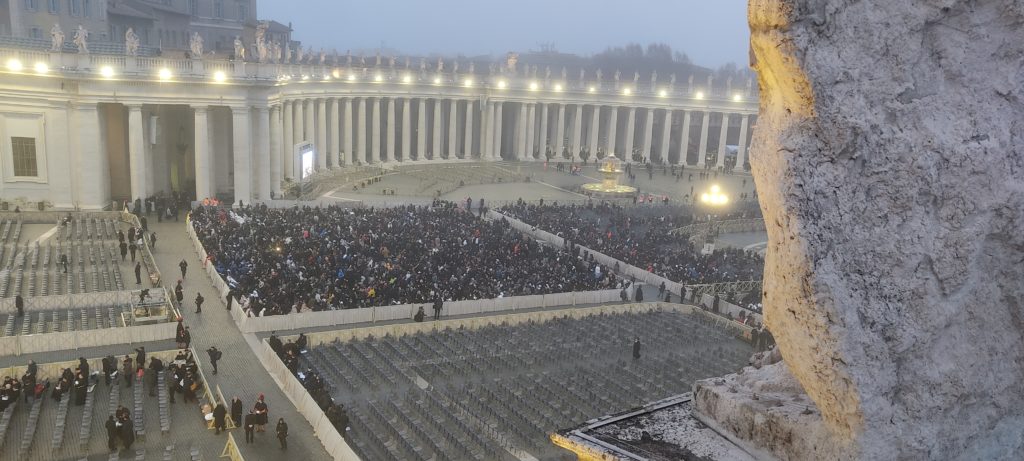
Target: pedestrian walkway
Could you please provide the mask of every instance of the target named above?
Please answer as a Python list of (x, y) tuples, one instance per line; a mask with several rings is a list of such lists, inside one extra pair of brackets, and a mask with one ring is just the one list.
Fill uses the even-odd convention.
[[(184, 294), (184, 305), (180, 310), (192, 334), (192, 343), (211, 387), (219, 386), (226, 401), (237, 395), (243, 402), (246, 413), (252, 407), (260, 393), (264, 394), (269, 407), (270, 422), (265, 433), (257, 433), (255, 444), (244, 444), (244, 434), (241, 428), (234, 430), (242, 456), (248, 461), (284, 459), (273, 430), (278, 418), (284, 418), (289, 426), (287, 459), (304, 460), (325, 460), (331, 458), (314, 434), (312, 427), (296, 410), (257, 358), (227, 311), (225, 301), (215, 290), (202, 268), (202, 262), (194, 251), (185, 229), (185, 219), (179, 222), (149, 223), (150, 230), (157, 232), (159, 239), (153, 253), (166, 285), (171, 289), (180, 277), (179, 263), (183, 257), (189, 264), (187, 278), (183, 280)], [(217, 459), (226, 440), (224, 434), (217, 436), (211, 430), (207, 436), (218, 444), (202, 444), (202, 458)], [(224, 353), (218, 364), (219, 373), (215, 375), (206, 350), (214, 345)], [(205, 298), (202, 313), (196, 315), (194, 301), (197, 291)]]

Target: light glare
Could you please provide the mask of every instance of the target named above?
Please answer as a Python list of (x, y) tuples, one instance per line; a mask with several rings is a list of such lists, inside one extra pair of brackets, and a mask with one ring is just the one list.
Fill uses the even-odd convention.
[(100, 70), (100, 74), (104, 77), (106, 78), (110, 78), (114, 76), (114, 71), (112, 67), (110, 66), (103, 66)]
[(694, 96), (695, 96), (695, 99), (703, 99), (704, 97), (704, 93), (701, 91), (697, 91)]
[(43, 62), (37, 62), (34, 67), (35, 71), (40, 74), (44, 74), (48, 72), (49, 68), (47, 64)]
[(6, 67), (11, 71), (18, 72), (22, 70), (23, 66), (20, 60), (16, 59), (9, 59), (6, 64)]
[[(225, 81), (226, 79), (226, 74), (222, 71), (216, 71), (213, 77), (215, 82), (221, 83)], [(307, 77), (308, 76), (303, 76), (304, 81)]]
[(172, 74), (170, 70), (166, 68), (161, 68), (158, 73), (158, 76), (160, 80), (168, 80), (172, 78)]

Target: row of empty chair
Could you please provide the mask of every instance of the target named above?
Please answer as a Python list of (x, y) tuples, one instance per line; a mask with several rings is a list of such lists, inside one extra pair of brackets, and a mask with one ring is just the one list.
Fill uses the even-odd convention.
[[(84, 243), (67, 243), (58, 241), (41, 244), (28, 244), (19, 246), (5, 247), (0, 246), (0, 261), (4, 261), (0, 268), (0, 297), (13, 297), (19, 294), (25, 297), (112, 291), (121, 291), (125, 289), (125, 283), (121, 271), (121, 264), (130, 264), (121, 262), (116, 242)], [(69, 266), (66, 274), (60, 262), (60, 255), (69, 254)]]
[(130, 312), (131, 307), (126, 304), (117, 304), (112, 306), (33, 311), (28, 309), (23, 316), (19, 317), (12, 313), (0, 313), (0, 336), (11, 336), (89, 330), (120, 327), (125, 326), (121, 319), (122, 315)]
[[(665, 311), (639, 314), (598, 315), (579, 319), (561, 318), (541, 323), (490, 326), (476, 330), (464, 329), (325, 344), (303, 355), (304, 366), (316, 369), (328, 383), (333, 396), (346, 405), (352, 418), (352, 446), (365, 459), (520, 459), (523, 452), (540, 459), (572, 459), (566, 452), (551, 445), (546, 434), (596, 417), (630, 409), (649, 402), (689, 391), (694, 380), (732, 372), (746, 364), (751, 347), (700, 317)], [(633, 338), (641, 337), (641, 359), (632, 359)]]

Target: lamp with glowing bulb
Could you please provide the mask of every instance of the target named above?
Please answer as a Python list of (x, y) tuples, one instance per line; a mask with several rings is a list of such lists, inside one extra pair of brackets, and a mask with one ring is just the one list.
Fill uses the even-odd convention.
[(708, 192), (702, 193), (700, 197), (702, 203), (706, 205), (717, 206), (722, 206), (729, 203), (729, 199), (727, 195), (722, 192), (720, 186), (716, 185), (711, 186)]

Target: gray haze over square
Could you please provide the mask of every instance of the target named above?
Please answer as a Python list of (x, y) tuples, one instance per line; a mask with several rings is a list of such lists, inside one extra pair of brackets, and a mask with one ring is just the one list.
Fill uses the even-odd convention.
[(673, 50), (686, 53), (695, 64), (714, 69), (731, 61), (743, 68), (747, 63), (749, 31), (746, 22), (746, 0), (635, 0), (627, 2), (572, 0), (527, 0), (505, 1), (479, 0), (264, 0), (259, 5), (259, 17), (292, 23), (295, 39), (315, 48), (336, 49), (342, 54), (347, 50), (370, 53), (380, 47), (414, 55), (439, 54), (450, 56), (502, 55), (509, 51), (523, 52), (541, 49), (541, 44), (550, 43), (560, 52), (587, 55), (630, 43), (667, 43)]

